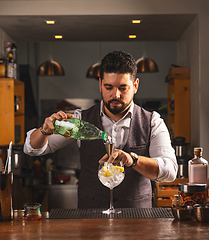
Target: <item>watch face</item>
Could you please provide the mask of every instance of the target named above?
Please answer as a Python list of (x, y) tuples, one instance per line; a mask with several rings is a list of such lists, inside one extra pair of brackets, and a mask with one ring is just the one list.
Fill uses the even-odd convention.
[(133, 157), (138, 159), (138, 155), (135, 153), (131, 152), (130, 155)]
[(138, 155), (135, 153), (131, 152), (130, 155), (132, 157), (133, 161), (132, 165), (129, 167), (134, 167), (137, 163), (138, 159)]

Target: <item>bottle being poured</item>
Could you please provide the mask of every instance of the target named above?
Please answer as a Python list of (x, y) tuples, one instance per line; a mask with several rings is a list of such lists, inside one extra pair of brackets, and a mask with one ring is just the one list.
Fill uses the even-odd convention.
[(108, 132), (105, 132), (97, 128), (97, 127), (90, 123), (85, 121), (74, 118), (68, 118), (66, 119), (58, 120), (56, 119), (54, 123), (54, 133), (62, 135), (68, 138), (74, 138), (80, 140), (92, 140), (101, 139), (105, 141), (109, 140), (108, 139)]

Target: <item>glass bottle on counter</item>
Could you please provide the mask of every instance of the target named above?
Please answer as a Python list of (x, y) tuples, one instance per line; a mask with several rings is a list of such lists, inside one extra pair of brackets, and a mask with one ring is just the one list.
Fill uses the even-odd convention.
[(97, 127), (90, 123), (74, 118), (67, 118), (67, 119), (60, 120), (62, 121), (56, 119), (54, 123), (54, 133), (59, 134), (64, 136), (81, 140), (92, 140), (101, 139), (107, 141), (108, 137), (108, 133), (100, 130)]
[(15, 44), (13, 42), (11, 45), (11, 50), (13, 57), (13, 76), (15, 79), (19, 79), (19, 67), (17, 63), (17, 48)]
[(189, 183), (192, 184), (207, 184), (208, 172), (208, 162), (202, 156), (203, 148), (199, 147), (195, 147), (197, 148), (194, 148), (194, 158), (188, 161), (188, 167)]

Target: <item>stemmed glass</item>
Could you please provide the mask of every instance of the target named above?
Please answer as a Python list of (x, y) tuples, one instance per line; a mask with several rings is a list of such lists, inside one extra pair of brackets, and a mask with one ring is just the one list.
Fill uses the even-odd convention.
[[(99, 165), (98, 173), (98, 177), (102, 184), (107, 187), (110, 188), (110, 205), (109, 209), (102, 211), (102, 213), (107, 214), (121, 213), (121, 211), (114, 209), (113, 202), (113, 188), (119, 185), (123, 180), (125, 176), (124, 166), (123, 166), (122, 162), (113, 161), (115, 162), (111, 163), (105, 162)], [(108, 156), (110, 156), (114, 147), (113, 144), (114, 143), (105, 143), (105, 145)]]

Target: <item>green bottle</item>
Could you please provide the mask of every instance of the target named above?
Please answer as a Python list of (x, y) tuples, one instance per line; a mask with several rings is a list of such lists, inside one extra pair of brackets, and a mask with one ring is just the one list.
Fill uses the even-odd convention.
[(101, 139), (107, 141), (108, 137), (108, 133), (100, 130), (95, 126), (92, 124), (85, 121), (74, 118), (67, 118), (69, 119), (58, 120), (56, 119), (54, 123), (54, 133), (59, 134), (64, 136), (81, 140), (90, 140)]

